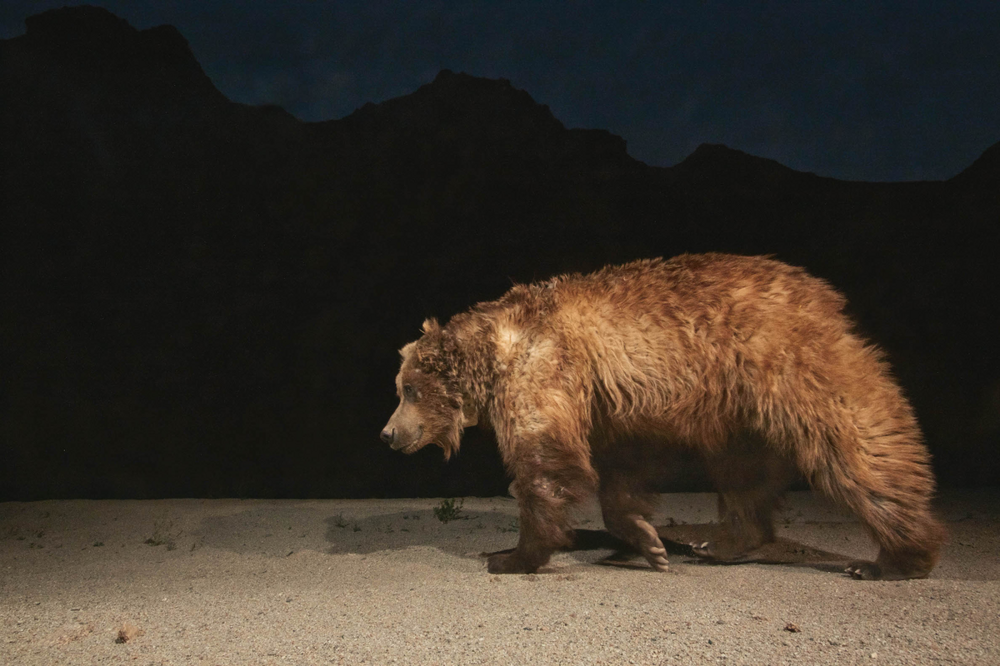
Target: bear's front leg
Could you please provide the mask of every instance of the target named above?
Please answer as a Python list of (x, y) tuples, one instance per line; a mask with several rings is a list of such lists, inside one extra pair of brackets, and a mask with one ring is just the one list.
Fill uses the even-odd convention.
[(644, 556), (654, 570), (664, 572), (670, 570), (666, 550), (656, 530), (649, 522), (655, 503), (656, 495), (636, 490), (634, 481), (626, 474), (613, 471), (606, 474), (602, 473), (599, 497), (605, 526), (609, 532), (623, 540)]
[(598, 477), (592, 466), (586, 424), (586, 411), (577, 398), (585, 392), (578, 386), (568, 384), (565, 376), (547, 374), (558, 367), (544, 352), (530, 356), (540, 367), (523, 367), (516, 381), (509, 382), (502, 391), (507, 419), (496, 418), (498, 443), (506, 468), (514, 477), (512, 488), (519, 505), (520, 531), (517, 547), (510, 553), (493, 555), (487, 567), (491, 573), (531, 573), (547, 563), (555, 550), (571, 546), (573, 534), (567, 514), (567, 507), (596, 491)]
[(533, 573), (546, 564), (554, 551), (571, 545), (571, 529), (567, 522), (565, 507), (567, 500), (566, 490), (544, 474), (525, 479), (517, 478), (512, 486), (518, 499), (520, 514), (519, 539), (517, 547), (512, 552), (493, 554), (488, 561), (488, 572), (493, 573)]

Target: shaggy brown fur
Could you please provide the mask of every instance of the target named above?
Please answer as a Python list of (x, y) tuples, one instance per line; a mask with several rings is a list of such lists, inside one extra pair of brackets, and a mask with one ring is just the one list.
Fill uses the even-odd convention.
[(443, 447), (446, 457), (458, 450), (462, 429), (480, 418), (493, 427), (520, 506), (520, 538), (515, 551), (490, 558), (490, 572), (534, 572), (571, 539), (566, 507), (592, 492), (598, 493), (607, 529), (636, 547), (655, 569), (667, 570), (666, 552), (649, 520), (653, 507), (649, 473), (663, 453), (690, 446), (704, 457), (720, 491), (720, 538), (695, 549), (702, 556), (722, 560), (739, 560), (775, 538), (770, 515), (782, 490), (800, 473), (816, 489), (855, 513), (881, 548), (876, 562), (859, 562), (848, 571), (860, 579), (925, 577), (935, 565), (946, 532), (929, 511), (935, 481), (914, 415), (877, 350), (859, 338), (843, 311), (845, 299), (825, 283), (802, 270), (767, 258), (709, 254), (636, 262), (586, 275), (566, 275), (538, 284), (517, 286), (497, 301), (479, 304), (442, 327), (434, 320), (425, 321), (423, 337), (401, 349), (402, 366), (396, 382), (401, 403), (381, 436), (395, 448), (410, 453), (433, 441)]

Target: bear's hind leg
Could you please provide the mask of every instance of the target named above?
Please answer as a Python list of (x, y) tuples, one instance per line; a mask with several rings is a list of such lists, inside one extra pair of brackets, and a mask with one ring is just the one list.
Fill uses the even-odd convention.
[(635, 491), (632, 484), (619, 474), (611, 474), (606, 478), (602, 477), (599, 493), (599, 498), (605, 525), (609, 532), (623, 540), (644, 556), (652, 567), (658, 571), (668, 571), (668, 563), (665, 550), (656, 530), (649, 522), (655, 502), (655, 495)]
[(867, 460), (870, 471), (866, 474), (856, 474), (849, 478), (837, 478), (837, 485), (827, 493), (853, 510), (880, 548), (875, 562), (857, 561), (847, 566), (846, 573), (857, 579), (868, 580), (897, 580), (927, 577), (938, 561), (940, 547), (946, 540), (946, 529), (932, 514), (930, 503), (933, 482), (928, 466), (905, 460), (875, 456)]
[(768, 450), (760, 439), (752, 437), (738, 438), (725, 452), (708, 457), (707, 462), (709, 472), (719, 492), (718, 504), (719, 524), (716, 538), (708, 542), (691, 544), (695, 554), (703, 558), (727, 562), (737, 562), (754, 558), (754, 551), (775, 540), (772, 516), (782, 494), (795, 476), (794, 466), (791, 461)]
[(801, 466), (813, 486), (854, 512), (880, 548), (875, 562), (854, 562), (845, 571), (855, 578), (893, 580), (926, 577), (937, 563), (940, 548), (946, 539), (946, 529), (932, 514), (931, 501), (935, 484), (928, 454), (910, 409), (894, 387), (884, 387), (869, 402), (874, 408), (859, 411), (854, 422), (845, 427), (823, 433), (829, 445), (814, 447), (821, 455), (804, 459)]
[(853, 577), (864, 580), (896, 580), (927, 577), (938, 561), (940, 546), (946, 541), (946, 529), (930, 512), (929, 495), (912, 495), (910, 490), (886, 493), (884, 487), (877, 490), (860, 487), (851, 483), (845, 488), (841, 486), (834, 495), (854, 511), (879, 546), (879, 551), (875, 562), (861, 561), (852, 562), (845, 571)]
[(754, 552), (762, 546), (774, 541), (772, 518), (773, 509), (780, 495), (776, 493), (770, 498), (764, 499), (749, 493), (720, 493), (718, 502), (720, 522), (715, 538), (711, 541), (691, 544), (693, 552), (700, 557), (722, 562), (738, 562), (753, 559)]

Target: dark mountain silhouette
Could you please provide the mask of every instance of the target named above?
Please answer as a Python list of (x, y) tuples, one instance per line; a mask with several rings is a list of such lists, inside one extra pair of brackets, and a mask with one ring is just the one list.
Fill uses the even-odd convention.
[[(461, 454), (446, 466), (432, 450), (407, 459), (383, 448), (376, 435), (395, 404), (396, 349), (415, 336), (425, 315), (443, 317), (503, 293), (512, 283), (634, 258), (710, 250), (774, 254), (831, 280), (848, 294), (861, 327), (884, 346), (921, 416), (942, 482), (953, 485), (993, 484), (1000, 475), (1000, 356), (993, 341), (1000, 213), (1000, 143), (951, 181), (885, 184), (845, 182), (796, 171), (722, 146), (703, 146), (674, 168), (652, 168), (628, 157), (624, 140), (601, 130), (567, 129), (543, 106), (509, 83), (445, 71), (409, 96), (364, 106), (342, 120), (303, 124), (276, 106), (252, 107), (230, 102), (213, 87), (175, 28), (138, 30), (102, 9), (77, 6), (29, 17), (26, 35), (0, 42), (0, 131), (2, 135), (2, 404), (4, 462), (0, 469), (0, 499), (53, 497), (454, 495), (502, 493), (507, 485), (488, 433), (469, 432)], [(697, 486), (697, 477), (686, 476), (675, 488)]]
[[(995, 183), (997, 178), (1000, 178), (1000, 144), (996, 144), (984, 152), (972, 165), (955, 177), (950, 181), (965, 184), (980, 184)], [(995, 189), (991, 188), (987, 191), (996, 193)]]
[(720, 144), (702, 144), (689, 156), (672, 170), (682, 175), (684, 181), (691, 185), (736, 187), (756, 191), (767, 189), (777, 190), (807, 187), (807, 182), (817, 187), (823, 181), (813, 174), (798, 172), (772, 160), (757, 157), (732, 149)]

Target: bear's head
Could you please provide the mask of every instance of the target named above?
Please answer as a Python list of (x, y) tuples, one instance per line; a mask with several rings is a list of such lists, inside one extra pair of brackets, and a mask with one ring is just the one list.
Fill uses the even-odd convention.
[(411, 455), (431, 442), (443, 448), (446, 460), (458, 450), (463, 429), (476, 424), (476, 414), (467, 397), (463, 396), (459, 383), (457, 363), (458, 350), (455, 338), (434, 319), (427, 319), (423, 325), (423, 336), (400, 349), (402, 360), (401, 368), (396, 378), (396, 389), (400, 402), (381, 434), (381, 439), (390, 445), (392, 449)]

